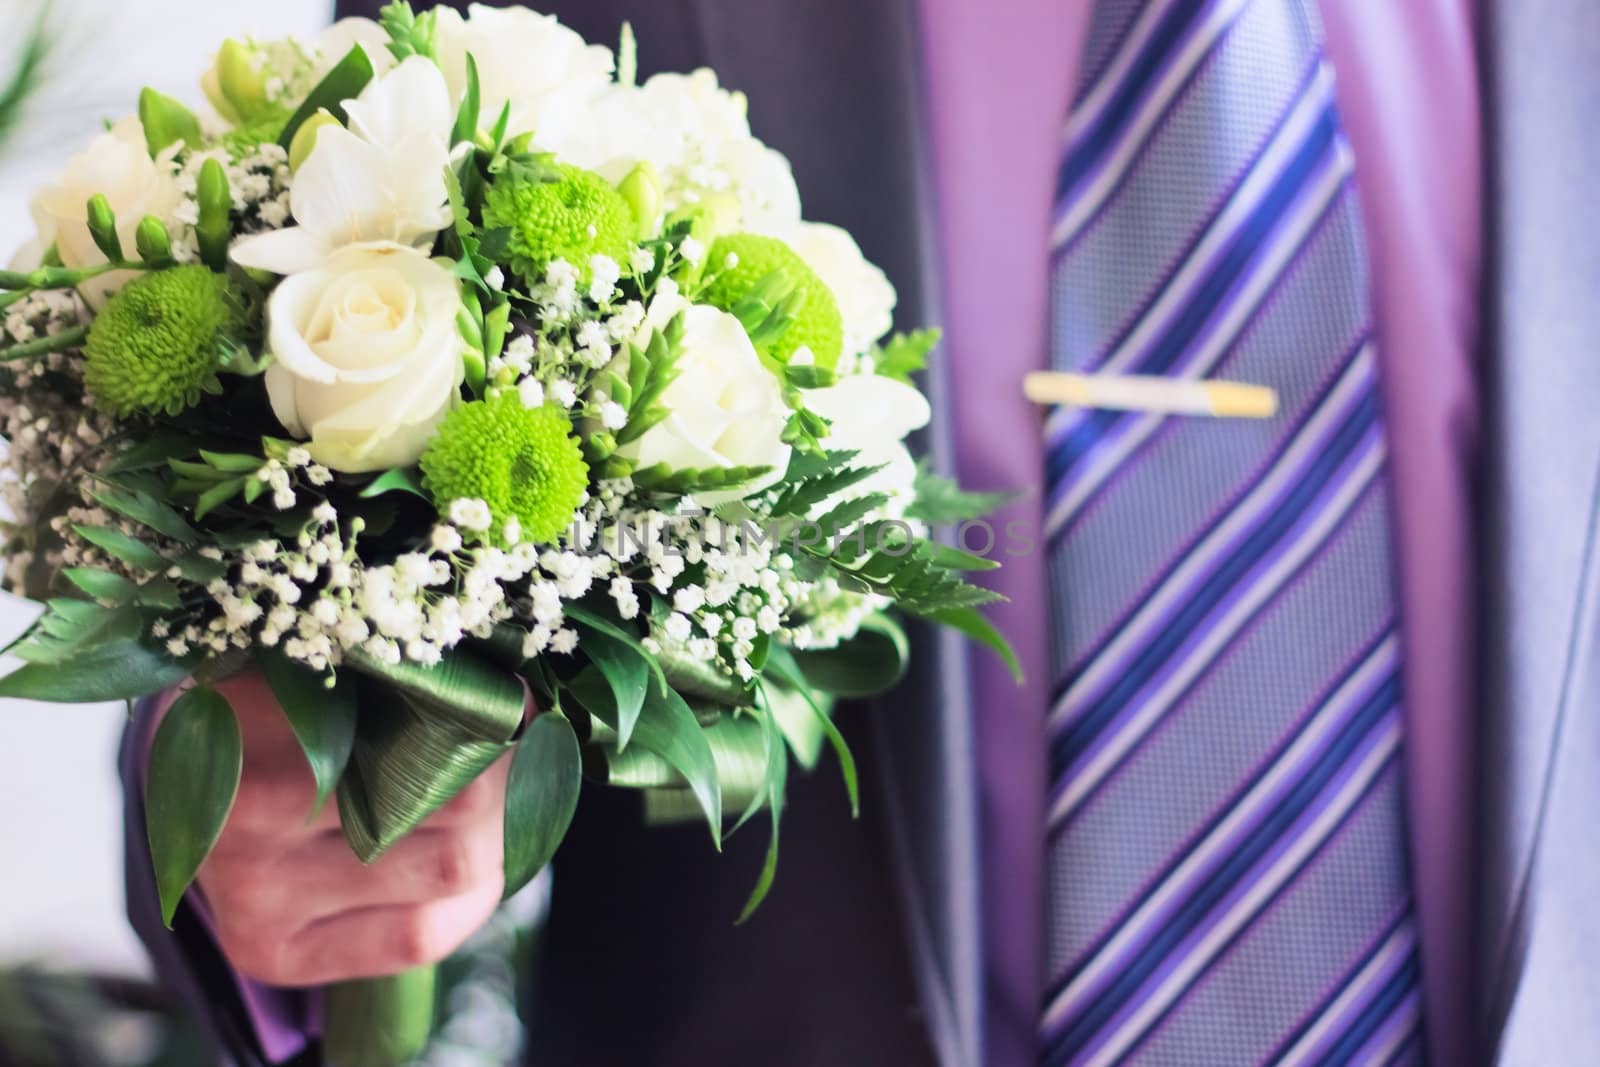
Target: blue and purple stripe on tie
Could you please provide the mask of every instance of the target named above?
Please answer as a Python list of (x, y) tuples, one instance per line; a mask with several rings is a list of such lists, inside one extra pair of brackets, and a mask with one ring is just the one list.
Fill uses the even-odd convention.
[[(1340, 129), (1316, 19), (1303, 0), (1104, 0), (1103, 54), (1092, 64), (1065, 132), (1054, 238), (1054, 363), (1063, 369), (1205, 377), (1237, 369), (1280, 388), (1285, 414), (1271, 426), (1092, 411), (1056, 411), (1048, 421), (1047, 482), (1056, 686), (1050, 715), (1049, 982), (1040, 1033), (1043, 1063), (1362, 1063), (1415, 1062), (1422, 1057), (1415, 939), (1401, 833), (1401, 669), (1387, 540), (1386, 459), (1350, 150)], [(1265, 653), (1320, 636), (1341, 643), (1301, 657)], [(1263, 337), (1279, 341), (1263, 361)]]

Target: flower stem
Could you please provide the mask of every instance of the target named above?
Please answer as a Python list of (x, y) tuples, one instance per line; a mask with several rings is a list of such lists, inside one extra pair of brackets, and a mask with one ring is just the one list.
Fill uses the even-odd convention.
[(27, 290), (71, 288), (103, 274), (118, 270), (146, 270), (144, 263), (121, 261), (106, 263), (84, 268), (69, 268), (58, 266), (43, 266), (30, 271), (0, 271), (0, 290)]
[(425, 1048), (434, 1024), (436, 967), (428, 966), (394, 976), (341, 983), (329, 988), (323, 1040), (325, 1058), (332, 1067), (397, 1067), (415, 1058)]
[(26, 359), (79, 347), (88, 335), (89, 327), (85, 325), (73, 328), (54, 335), (7, 347), (0, 348), (0, 363)]

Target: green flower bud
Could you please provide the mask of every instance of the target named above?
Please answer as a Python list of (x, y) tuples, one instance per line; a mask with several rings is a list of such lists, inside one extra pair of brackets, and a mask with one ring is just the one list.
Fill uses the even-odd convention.
[(140, 92), (138, 114), (145, 136), (150, 155), (153, 159), (163, 150), (181, 140), (192, 146), (200, 144), (201, 134), (198, 120), (193, 113), (176, 100), (147, 87)]
[(215, 387), (222, 339), (241, 325), (238, 301), (225, 277), (196, 264), (141, 275), (116, 293), (92, 323), (85, 346), (85, 384), (95, 407), (121, 419), (139, 413), (176, 415), (199, 402), (202, 392)]
[(642, 241), (659, 235), (662, 220), (663, 188), (658, 170), (650, 161), (644, 161), (637, 165), (620, 183), (618, 190), (629, 205), (637, 222), (636, 237)]
[(198, 220), (196, 226), (196, 233), (203, 261), (214, 270), (225, 270), (228, 248), (233, 234), (230, 216), (232, 205), (231, 193), (225, 170), (218, 160), (210, 158), (203, 164), (197, 180)]
[(163, 222), (155, 216), (147, 215), (139, 223), (135, 233), (136, 248), (142, 261), (151, 266), (161, 266), (171, 261), (171, 247), (169, 235)]
[(570, 526), (586, 487), (588, 471), (568, 418), (552, 405), (528, 410), (514, 391), (508, 390), (488, 399), (459, 405), (446, 417), (420, 461), (424, 486), (444, 514), (456, 499), (479, 499), (486, 503), (494, 520), (490, 539), (503, 543), (503, 528), (508, 520), (516, 518), (524, 541), (549, 542)]
[(341, 125), (337, 117), (325, 109), (319, 109), (316, 113), (304, 121), (293, 137), (289, 149), (289, 165), (292, 172), (297, 172), (314, 149), (317, 137), (321, 130), (331, 125)]
[(117, 232), (115, 214), (104, 194), (96, 194), (87, 201), (87, 222), (90, 233), (96, 245), (110, 262), (122, 262), (123, 255), (120, 238)]
[(228, 107), (218, 106), (218, 110), (237, 122), (250, 122), (261, 114), (270, 106), (267, 96), (265, 79), (254, 63), (249, 48), (237, 40), (227, 39), (219, 50), (214, 68), (216, 92)]

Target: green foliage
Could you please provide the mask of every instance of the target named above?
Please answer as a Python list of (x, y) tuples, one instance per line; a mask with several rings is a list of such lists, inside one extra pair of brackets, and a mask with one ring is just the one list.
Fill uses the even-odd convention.
[(741, 925), (750, 918), (767, 896), (775, 879), (779, 852), (780, 828), (786, 788), (788, 753), (771, 711), (763, 708), (760, 718), (766, 743), (767, 771), (763, 785), (764, 798), (770, 817), (770, 834), (767, 852), (757, 883), (736, 922)]
[(581, 786), (581, 752), (572, 724), (558, 709), (538, 716), (527, 727), (513, 757), (507, 787), (504, 838), (505, 897), (510, 897), (527, 884), (552, 858), (563, 839), (576, 812)]
[(43, 83), (46, 62), (55, 50), (56, 40), (50, 29), (48, 22), (51, 6), (47, 3), (39, 3), (38, 9), (15, 57), (15, 64), (0, 89), (0, 149), (18, 128), (27, 104)]
[[(722, 793), (715, 758), (698, 720), (684, 699), (674, 690), (649, 688), (631, 742), (664, 760), (681, 775), (694, 795), (708, 824), (716, 848), (721, 848)], [(620, 728), (610, 688), (597, 669), (592, 668), (574, 678), (568, 689), (582, 706), (616, 734)]]
[(555, 406), (526, 409), (516, 393), (508, 390), (486, 400), (459, 405), (446, 418), (420, 460), (424, 486), (443, 512), (456, 499), (479, 499), (487, 503), (494, 520), (491, 539), (504, 541), (503, 525), (515, 517), (525, 540), (551, 541), (570, 525), (587, 485), (587, 467), (569, 421)]
[(699, 468), (673, 469), (664, 464), (657, 464), (634, 471), (632, 476), (635, 485), (640, 491), (679, 497), (692, 494), (724, 491), (739, 488), (767, 475), (772, 468), (764, 466), (734, 466), (723, 468)]
[(336, 680), (289, 659), (276, 649), (264, 649), (257, 654), (257, 662), (276, 700), (282, 709), (306, 757), (315, 779), (316, 793), (308, 821), (316, 817), (338, 784), (353, 750), (358, 719), (358, 694), (352, 678)]
[(241, 326), (239, 300), (228, 279), (197, 264), (144, 274), (117, 291), (90, 327), (85, 348), (85, 383), (95, 406), (120, 419), (133, 415), (163, 413), (174, 416), (198, 403), (203, 392), (216, 387), (221, 341)]
[(388, 48), (398, 63), (415, 54), (437, 61), (437, 15), (432, 9), (418, 16), (405, 0), (396, 0), (383, 8), (379, 14), (379, 24), (390, 36)]
[(626, 749), (643, 707), (649, 687), (650, 675), (650, 660), (642, 646), (613, 636), (602, 630), (579, 624), (580, 647), (589, 660), (604, 678), (610, 689), (615, 709), (619, 750)]
[(908, 668), (911, 652), (904, 630), (887, 615), (878, 614), (866, 618), (856, 636), (834, 648), (792, 651), (791, 658), (806, 688), (848, 699), (864, 699), (880, 695), (899, 683)]
[(347, 114), (343, 106), (344, 101), (357, 97), (375, 75), (369, 58), (362, 46), (355, 45), (311, 91), (301, 105), (287, 121), (278, 136), (277, 143), (288, 152), (296, 135), (302, 125), (320, 110), (326, 110), (342, 123), (347, 122)]
[(181, 695), (166, 714), (151, 746), (147, 775), (145, 817), (164, 921), (169, 928), (181, 899), (219, 837), (235, 798), (242, 768), (242, 745), (235, 713), (224, 697), (209, 687), (197, 686)]
[(976, 641), (989, 647), (1002, 657), (1019, 686), (1024, 682), (1024, 674), (1020, 662), (1010, 644), (985, 616), (974, 607), (969, 606), (941, 610), (929, 613), (927, 617), (930, 621), (956, 629)]
[(30, 662), (0, 680), (0, 697), (63, 703), (91, 703), (128, 700), (150, 696), (182, 681), (194, 670), (195, 659), (175, 660), (144, 637), (108, 636), (95, 639), (72, 657), (69, 670), (64, 670), (62, 663)]
[[(772, 649), (766, 669), (769, 674), (785, 683), (788, 690), (794, 693), (809, 706), (839, 760), (849, 799), (853, 817), (859, 817), (860, 803), (858, 770), (853, 755), (844, 737), (800, 671), (789, 650), (780, 646)], [(767, 698), (772, 698), (771, 686)]]
[(928, 356), (941, 340), (943, 331), (937, 329), (924, 329), (905, 333), (896, 333), (880, 346), (868, 353), (877, 374), (911, 384), (913, 376), (925, 369)]
[(883, 468), (852, 465), (857, 453), (850, 451), (836, 451), (817, 457), (803, 460), (799, 457), (792, 461), (786, 478), (772, 505), (772, 514), (776, 517), (807, 518), (817, 506), (860, 483)]
[[(670, 411), (660, 403), (661, 396), (678, 376), (676, 362), (683, 329), (683, 321), (681, 316), (674, 318), (665, 329), (655, 331), (643, 347), (629, 343), (624, 346), (627, 363), (628, 422), (616, 435), (618, 446), (637, 440), (666, 417)], [(612, 399), (623, 402), (615, 393)]]
[(924, 462), (919, 468), (914, 485), (915, 502), (907, 509), (907, 516), (934, 525), (952, 524), (980, 518), (991, 514), (1017, 497), (1016, 493), (975, 493), (963, 491), (953, 480), (935, 474)]

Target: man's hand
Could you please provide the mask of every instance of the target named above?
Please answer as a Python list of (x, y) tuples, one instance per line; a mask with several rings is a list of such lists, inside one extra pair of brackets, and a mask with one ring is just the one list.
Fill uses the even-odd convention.
[(493, 912), (502, 893), (503, 813), (508, 761), (502, 760), (369, 867), (361, 864), (343, 838), (334, 800), (308, 825), (315, 798), (314, 778), (286, 719), (261, 676), (252, 673), (217, 685), (236, 709), (243, 738), (243, 770), (236, 803), (218, 843), (198, 876), (225, 955), (243, 974), (271, 985), (295, 987), (390, 974), (442, 960), (460, 946)]

